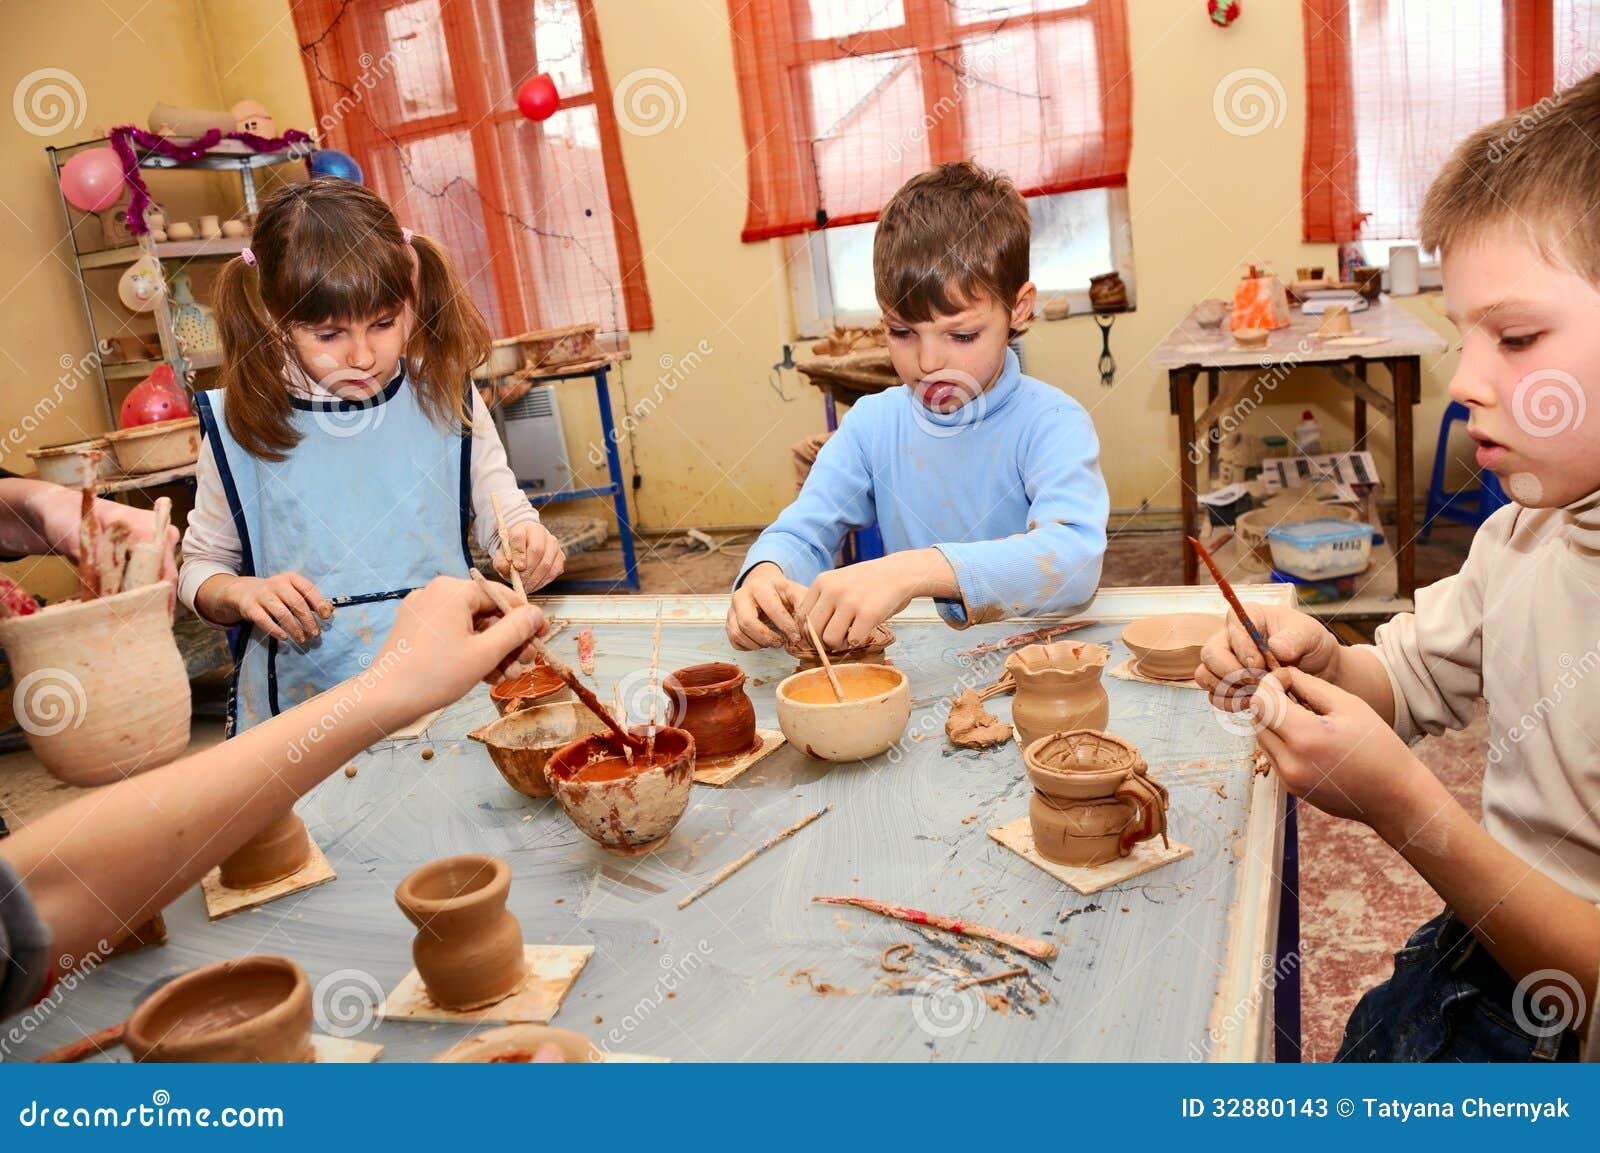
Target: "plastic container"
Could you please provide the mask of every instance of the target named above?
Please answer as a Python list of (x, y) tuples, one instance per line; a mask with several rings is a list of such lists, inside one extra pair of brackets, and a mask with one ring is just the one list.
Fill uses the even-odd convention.
[(1320, 426), (1311, 410), (1303, 410), (1301, 420), (1294, 430), (1294, 439), (1297, 452), (1303, 455), (1316, 455), (1322, 452)]
[(1369, 564), (1373, 531), (1371, 525), (1326, 518), (1273, 527), (1266, 532), (1274, 568), (1290, 575), (1313, 581), (1329, 580), (1362, 572)]

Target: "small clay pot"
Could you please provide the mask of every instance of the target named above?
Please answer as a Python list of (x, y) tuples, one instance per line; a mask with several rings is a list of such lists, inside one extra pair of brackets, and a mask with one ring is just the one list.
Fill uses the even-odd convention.
[[(886, 625), (877, 625), (864, 641), (838, 649), (830, 649), (828, 655), (831, 662), (836, 666), (843, 664), (886, 664), (885, 650), (896, 640), (894, 632)], [(803, 638), (796, 642), (785, 643), (785, 651), (797, 659), (797, 672), (821, 667), (821, 663), (809, 641)]]
[(1108, 732), (1076, 730), (1048, 735), (1026, 746), (1023, 761), (1035, 790), (1030, 798), (1029, 817), (1035, 848), (1047, 861), (1081, 867), (1100, 865), (1128, 855), (1136, 844), (1159, 834), (1166, 841), (1167, 790), (1147, 776), (1145, 762), (1132, 745)]
[(670, 672), (663, 682), (669, 698), (667, 724), (688, 730), (694, 738), (697, 760), (703, 762), (711, 759), (737, 757), (757, 746), (755, 709), (744, 687), (746, 675), (737, 665), (726, 662), (710, 662), (687, 667)]
[(395, 898), (402, 911), (418, 928), (412, 948), (414, 962), (430, 997), (441, 1007), (454, 1010), (479, 1008), (502, 1000), (522, 984), (526, 974), (521, 926), (506, 908), (512, 874), (504, 859), (486, 855), (465, 855), (436, 860), (409, 873), (396, 888)]
[(1136, 659), (1136, 668), (1140, 674), (1157, 679), (1184, 681), (1192, 679), (1200, 663), (1200, 652), (1207, 640), (1225, 626), (1223, 618), (1215, 614), (1175, 613), (1148, 617), (1132, 622), (1124, 628), (1121, 639)]
[(911, 705), (908, 679), (902, 670), (887, 665), (859, 664), (836, 667), (835, 672), (847, 699), (838, 702), (823, 668), (796, 673), (778, 684), (775, 698), (779, 725), (789, 743), (812, 757), (840, 763), (861, 760), (884, 753), (902, 735), (909, 720)]
[(558, 703), (538, 705), (513, 712), (488, 725), (469, 733), (468, 737), (485, 745), (492, 761), (510, 786), (525, 796), (539, 798), (552, 796), (544, 774), (545, 765), (556, 750), (578, 738), (608, 729), (587, 707), (571, 700)]
[(292, 961), (278, 956), (252, 956), (213, 964), (182, 975), (156, 991), (132, 1012), (124, 1029), (123, 1042), (136, 1062), (177, 1062), (284, 1063), (312, 1061), (312, 996), (307, 975)]
[(193, 225), (186, 222), (178, 221), (170, 224), (166, 230), (168, 238), (173, 241), (187, 241), (195, 238), (195, 229)]
[(1100, 678), (1111, 651), (1103, 645), (1062, 640), (1043, 645), (1028, 645), (1007, 657), (1003, 667), (1016, 683), (1011, 719), (1021, 748), (1048, 734), (1082, 728), (1103, 729), (1109, 718), (1109, 700)]
[(574, 1031), (547, 1026), (518, 1024), (489, 1030), (464, 1039), (433, 1058), (434, 1063), (530, 1063), (541, 1046), (552, 1045), (560, 1051), (566, 1063), (588, 1063), (604, 1061), (604, 1055), (589, 1039)]
[[(688, 805), (697, 747), (690, 731), (664, 726), (656, 731), (654, 759), (647, 764), (643, 750), (635, 750), (633, 765), (627, 763), (621, 743), (608, 731), (574, 741), (556, 752), (546, 765), (546, 777), (560, 806), (575, 825), (608, 852), (626, 857), (650, 852), (664, 844)], [(642, 726), (631, 731), (643, 736)]]
[(490, 697), (501, 716), (536, 705), (575, 700), (576, 696), (559, 674), (547, 666), (541, 665), (517, 677), (502, 681), (491, 688)]
[(229, 889), (251, 889), (263, 886), (295, 873), (304, 865), (311, 855), (311, 841), (302, 820), (291, 808), (221, 862), (221, 882)]
[(220, 227), (221, 235), (231, 239), (243, 238), (247, 235), (248, 229), (244, 222), (236, 219), (222, 221)]

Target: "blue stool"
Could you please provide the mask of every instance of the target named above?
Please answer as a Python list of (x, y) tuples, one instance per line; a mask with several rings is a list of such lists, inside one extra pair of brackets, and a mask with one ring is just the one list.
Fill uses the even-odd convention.
[(1477, 527), (1498, 509), (1509, 502), (1495, 475), (1486, 469), (1477, 475), (1478, 487), (1451, 492), (1444, 489), (1444, 478), (1450, 431), (1454, 424), (1468, 422), (1471, 414), (1465, 405), (1453, 401), (1448, 404), (1441, 422), (1423, 524), (1418, 539), (1424, 543), (1428, 540), (1434, 520), (1439, 517)]

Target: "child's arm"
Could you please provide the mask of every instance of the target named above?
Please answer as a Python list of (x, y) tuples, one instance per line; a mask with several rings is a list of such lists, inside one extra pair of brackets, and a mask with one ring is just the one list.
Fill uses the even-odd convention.
[[(1543, 970), (1555, 970), (1584, 990), (1577, 1016), (1594, 1003), (1600, 966), (1600, 910), (1531, 866), (1493, 839), (1378, 715), (1355, 696), (1298, 669), (1269, 674), (1249, 706), (1260, 724), (1258, 739), (1290, 791), (1334, 815), (1366, 823), (1410, 862), (1514, 979)], [(1291, 702), (1280, 689), (1286, 685), (1302, 703)], [(1574, 813), (1574, 821), (1596, 820), (1595, 814)]]
[(470, 582), (440, 578), (403, 600), (394, 626), (370, 669), (307, 702), (210, 749), (83, 796), (0, 841), (0, 854), (24, 882), (39, 916), (53, 933), (53, 954), (80, 957), (155, 913), (356, 753), (429, 710), (453, 702), (480, 680), (493, 676), (508, 659), (521, 659), (524, 644), (545, 627), (537, 609), (528, 607), (500, 617), (489, 594)]
[[(80, 551), (81, 491), (28, 478), (0, 477), (0, 554), (29, 556), (53, 554), (77, 561)], [(154, 512), (99, 499), (94, 504), (95, 519), (104, 528), (120, 522), (131, 531), (133, 543), (150, 540), (154, 527)], [(177, 530), (169, 527), (164, 552), (162, 579), (171, 580), (176, 574), (173, 549), (178, 540)]]
[[(525, 589), (530, 592), (556, 579), (564, 569), (565, 555), (555, 537), (541, 525), (538, 512), (532, 505), (509, 466), (507, 456), (487, 406), (476, 386), (472, 388), (472, 434), (470, 474), (475, 531), (480, 548), (492, 558), (494, 568), (502, 577), (508, 577), (513, 564), (519, 569)], [(507, 541), (501, 542), (496, 530), (495, 503), (496, 496), (507, 528)]]

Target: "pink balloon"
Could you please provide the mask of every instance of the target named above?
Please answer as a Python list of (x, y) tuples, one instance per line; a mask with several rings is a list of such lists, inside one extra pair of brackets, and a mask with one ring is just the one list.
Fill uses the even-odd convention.
[(542, 73), (531, 77), (518, 89), (517, 104), (523, 115), (535, 121), (546, 120), (558, 110), (560, 96), (552, 79), (548, 74)]
[(124, 179), (121, 164), (115, 152), (109, 146), (78, 152), (66, 162), (60, 173), (60, 186), (63, 194), (71, 204), (85, 211), (98, 212), (110, 208), (119, 202), (124, 192)]

